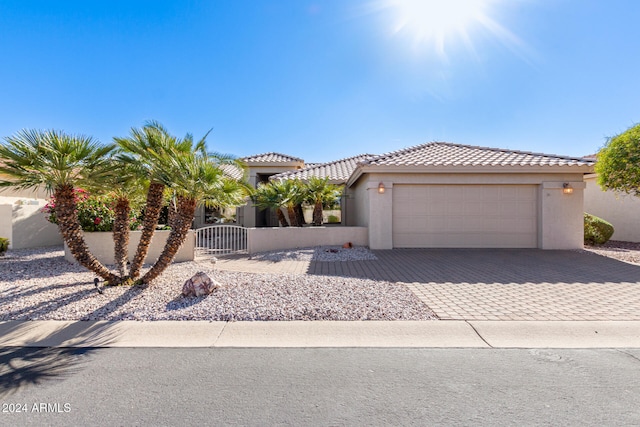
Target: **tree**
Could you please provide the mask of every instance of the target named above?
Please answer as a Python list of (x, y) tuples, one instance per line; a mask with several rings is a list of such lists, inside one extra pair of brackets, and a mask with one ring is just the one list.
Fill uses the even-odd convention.
[(32, 189), (42, 186), (55, 197), (57, 203), (56, 212), (59, 229), (74, 258), (82, 265), (110, 283), (119, 283), (120, 278), (112, 273), (90, 253), (84, 239), (81, 227), (76, 214), (75, 187), (85, 184), (87, 186), (110, 175), (114, 171), (109, 166), (109, 157), (114, 149), (114, 145), (101, 145), (90, 137), (79, 135), (71, 135), (55, 130), (24, 130), (11, 137), (5, 138), (5, 143), (0, 146), (0, 172), (9, 178), (5, 180), (0, 180), (0, 187), (15, 187), (25, 189)]
[(624, 192), (636, 196), (640, 196), (640, 124), (636, 124), (624, 132), (609, 139), (605, 145), (598, 154), (595, 170), (598, 175), (598, 184), (605, 190), (609, 189), (615, 191)]
[(314, 206), (313, 213), (313, 225), (318, 226), (322, 225), (323, 221), (323, 206), (334, 204), (340, 197), (341, 191), (341, 187), (333, 184), (329, 184), (328, 178), (311, 177), (306, 186), (307, 202)]
[(114, 140), (122, 151), (118, 158), (121, 163), (130, 165), (139, 170), (141, 175), (149, 181), (145, 204), (143, 226), (140, 240), (136, 252), (130, 266), (129, 277), (134, 280), (140, 276), (140, 272), (147, 255), (158, 221), (164, 201), (163, 195), (167, 177), (163, 175), (163, 171), (167, 169), (165, 165), (169, 160), (170, 155), (179, 145), (177, 139), (173, 136), (158, 122), (149, 121), (141, 129), (131, 128), (129, 137), (123, 138), (115, 137)]
[(281, 209), (281, 207), (285, 206), (287, 202), (286, 195), (279, 192), (277, 188), (273, 185), (273, 181), (268, 183), (260, 183), (251, 196), (252, 201), (257, 208), (261, 209), (275, 209), (280, 226), (287, 227), (288, 225), (287, 221)]
[[(243, 204), (247, 194), (246, 192), (247, 184), (236, 181), (226, 176), (217, 164), (220, 158), (213, 160), (204, 152), (175, 150), (171, 152), (171, 161), (167, 164), (168, 168), (162, 172), (171, 179), (166, 182), (173, 193), (173, 198), (176, 204), (176, 215), (166, 244), (158, 260), (144, 276), (138, 282), (148, 284), (161, 274), (169, 265), (184, 242), (195, 215), (195, 209), (199, 203), (206, 203), (211, 206), (223, 207)], [(190, 136), (184, 139), (189, 140)]]
[(302, 226), (296, 213), (296, 205), (300, 204), (304, 199), (304, 187), (299, 180), (288, 180), (280, 180), (272, 181), (271, 184), (279, 194), (281, 194), (284, 202), (283, 207), (287, 208), (287, 215), (291, 226), (296, 227)]

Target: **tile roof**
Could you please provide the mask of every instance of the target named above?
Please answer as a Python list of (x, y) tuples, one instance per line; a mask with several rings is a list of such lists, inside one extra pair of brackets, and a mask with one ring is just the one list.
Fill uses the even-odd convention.
[(264, 163), (266, 162), (273, 163), (304, 162), (302, 159), (295, 157), (279, 153), (271, 152), (270, 153), (266, 153), (254, 155), (242, 158), (240, 160), (246, 163)]
[(237, 180), (241, 180), (244, 176), (244, 171), (240, 168), (234, 165), (225, 164), (220, 166), (220, 168), (223, 172), (223, 174), (233, 179)]
[(407, 165), (430, 166), (593, 166), (593, 161), (588, 159), (548, 154), (534, 153), (515, 150), (473, 146), (440, 142), (432, 142), (384, 154), (364, 161), (363, 165), (378, 165), (401, 166)]
[(306, 180), (314, 176), (322, 178), (328, 177), (330, 181), (337, 182), (346, 182), (353, 172), (359, 163), (377, 156), (370, 154), (362, 154), (360, 155), (338, 160), (332, 162), (312, 165), (296, 171), (285, 172), (272, 176), (271, 179), (297, 179)]

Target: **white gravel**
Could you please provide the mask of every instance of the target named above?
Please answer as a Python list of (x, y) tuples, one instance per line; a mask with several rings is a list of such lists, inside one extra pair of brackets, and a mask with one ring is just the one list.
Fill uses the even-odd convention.
[(290, 250), (274, 251), (261, 253), (252, 255), (250, 259), (259, 260), (265, 260), (279, 262), (284, 260), (307, 261), (334, 262), (359, 261), (364, 260), (377, 260), (376, 256), (366, 247), (356, 246), (349, 248), (344, 248), (340, 246), (319, 246), (315, 247), (305, 248)]
[[(430, 320), (436, 317), (404, 284), (333, 276), (265, 274), (213, 271), (210, 261), (174, 263), (156, 282), (146, 289), (127, 287), (106, 287), (102, 295), (97, 292), (93, 284), (94, 275), (83, 268), (65, 261), (62, 248), (10, 251), (0, 262), (0, 320), (273, 320)], [(180, 294), (183, 282), (199, 271), (204, 271), (224, 286), (207, 297), (183, 298)], [(290, 257), (304, 257), (310, 254), (307, 250), (290, 252)], [(313, 248), (312, 256), (324, 256), (321, 249)], [(348, 250), (352, 254), (357, 253), (354, 248)], [(324, 252), (333, 256), (340, 253)]]

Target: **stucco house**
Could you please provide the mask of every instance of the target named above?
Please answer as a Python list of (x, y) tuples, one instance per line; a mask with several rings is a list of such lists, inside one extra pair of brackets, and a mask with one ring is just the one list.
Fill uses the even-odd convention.
[[(417, 248), (422, 247), (575, 249), (583, 246), (583, 194), (585, 187), (584, 176), (593, 172), (594, 161), (582, 158), (437, 142), (432, 142), (381, 155), (364, 154), (323, 164), (304, 165), (303, 161), (291, 166), (292, 170), (265, 177), (273, 179), (307, 179), (312, 176), (328, 177), (332, 183), (345, 184), (342, 225), (368, 227), (368, 243), (372, 249)], [(259, 221), (249, 224), (248, 208), (244, 208), (244, 226), (257, 226)], [(256, 158), (276, 163), (277, 157), (268, 159), (261, 155)], [(276, 170), (272, 163), (270, 171)]]
[(593, 172), (593, 162), (579, 158), (438, 142), (433, 142), (381, 155), (359, 163), (347, 182), (347, 195), (353, 201), (347, 224), (368, 227), (370, 248), (378, 249), (431, 247), (482, 248), (519, 248), (570, 249), (583, 247), (583, 207), (584, 175)]

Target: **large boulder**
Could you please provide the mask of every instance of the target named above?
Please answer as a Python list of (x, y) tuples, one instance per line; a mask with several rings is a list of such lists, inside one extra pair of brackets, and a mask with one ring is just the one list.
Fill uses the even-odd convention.
[(206, 273), (202, 272), (197, 272), (196, 274), (185, 282), (182, 289), (182, 294), (184, 297), (195, 296), (195, 297), (204, 296), (208, 295), (221, 286), (219, 283), (211, 279)]

